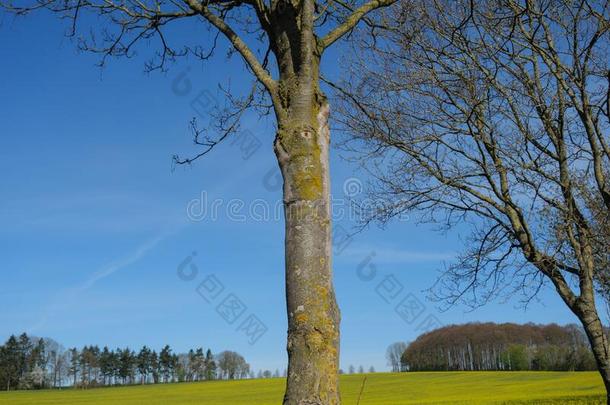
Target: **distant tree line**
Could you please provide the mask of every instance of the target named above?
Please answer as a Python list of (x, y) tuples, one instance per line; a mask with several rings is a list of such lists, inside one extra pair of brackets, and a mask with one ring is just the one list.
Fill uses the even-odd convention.
[[(354, 366), (354, 365), (350, 365), (346, 373), (343, 369), (339, 369), (339, 374), (361, 374), (365, 373), (365, 371), (364, 366), (360, 365), (357, 370)], [(375, 373), (375, 368), (371, 365), (368, 369), (368, 373)]]
[(583, 329), (575, 325), (560, 326), (556, 324), (541, 325), (531, 324), (522, 325), (510, 323), (499, 324), (491, 323), (468, 323), (470, 324), (446, 326), (421, 335), (406, 347), (400, 358), (400, 371), (455, 371), (496, 370), (516, 371), (523, 370), (572, 371), (597, 370), (595, 361)]
[[(256, 376), (252, 371), (249, 377), (254, 378), (272, 378), (287, 377), (287, 371), (285, 368), (281, 374), (279, 369), (277, 369), (273, 372), (270, 370), (259, 370)], [(361, 374), (365, 373), (365, 368), (361, 365), (357, 368), (353, 365), (349, 365), (347, 372), (340, 368), (338, 371), (339, 374)], [(375, 373), (375, 368), (371, 365), (366, 372), (371, 373)]]
[(32, 337), (24, 333), (17, 337), (12, 335), (0, 348), (0, 390), (56, 388), (70, 386), (83, 388), (118, 385), (201, 381), (205, 380), (246, 378), (251, 375), (250, 366), (240, 354), (226, 350), (214, 356), (210, 349), (197, 348), (184, 354), (174, 354), (168, 344), (159, 352), (144, 346), (137, 352), (127, 348), (108, 349), (108, 347), (86, 346), (81, 349), (71, 348), (67, 350), (53, 339)]

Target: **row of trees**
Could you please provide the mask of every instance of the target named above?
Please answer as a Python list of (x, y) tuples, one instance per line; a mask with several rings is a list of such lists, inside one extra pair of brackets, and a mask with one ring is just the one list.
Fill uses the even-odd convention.
[(108, 347), (88, 346), (66, 350), (52, 339), (32, 337), (24, 333), (18, 337), (12, 335), (0, 348), (0, 387), (7, 390), (53, 388), (71, 385), (75, 387), (88, 387), (131, 384), (161, 383), (254, 377), (249, 365), (240, 354), (226, 350), (214, 356), (209, 348), (206, 352), (203, 348), (192, 349), (186, 354), (177, 354), (167, 345), (159, 352), (144, 346), (137, 352), (127, 348), (109, 349)]
[(522, 325), (510, 323), (501, 324), (489, 323), (469, 323), (471, 324), (446, 326), (424, 334), (407, 346), (400, 357), (400, 371), (448, 371), (503, 370), (510, 371), (527, 370), (572, 371), (596, 370), (595, 361), (584, 331), (576, 325), (559, 326), (555, 324), (543, 325), (530, 324)]
[[(112, 349), (91, 345), (78, 349), (74, 347), (67, 350), (53, 339), (32, 337), (24, 333), (17, 337), (12, 335), (0, 348), (0, 388), (5, 390), (56, 388), (68, 386), (87, 388), (102, 386), (180, 382), (189, 382), (220, 379), (271, 378), (287, 377), (287, 370), (260, 370), (256, 374), (241, 354), (226, 350), (214, 356), (209, 348), (206, 352), (203, 348), (192, 349), (183, 354), (174, 354), (170, 346), (166, 345), (159, 353), (144, 345), (138, 352), (125, 348)], [(346, 372), (350, 374), (366, 372), (363, 366), (355, 367), (351, 364)], [(372, 365), (367, 372), (376, 372)]]
[(209, 379), (221, 378), (225, 375), (218, 372), (217, 362), (209, 349), (204, 353), (202, 348), (191, 350), (186, 354), (173, 354), (170, 346), (167, 345), (158, 353), (144, 345), (138, 353), (128, 348), (112, 350), (107, 347), (101, 349), (97, 346), (86, 346), (81, 350), (72, 347), (67, 353), (68, 375), (71, 379), (72, 385), (86, 387), (101, 385), (163, 383), (182, 381), (199, 381)]

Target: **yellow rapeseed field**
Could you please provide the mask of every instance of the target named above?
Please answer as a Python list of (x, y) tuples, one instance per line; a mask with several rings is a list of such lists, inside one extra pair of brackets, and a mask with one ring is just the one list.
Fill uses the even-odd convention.
[[(363, 382), (366, 378), (359, 405), (449, 404), (603, 404), (603, 387), (601, 379), (596, 372), (419, 372), (415, 373), (383, 373), (344, 375), (340, 377), (343, 405), (356, 405)], [(0, 392), (0, 404), (66, 405), (75, 404), (144, 405), (179, 404), (230, 405), (277, 405), (281, 403), (285, 380), (280, 378), (233, 381), (216, 381), (91, 389), (87, 390), (75, 389), (10, 392)]]

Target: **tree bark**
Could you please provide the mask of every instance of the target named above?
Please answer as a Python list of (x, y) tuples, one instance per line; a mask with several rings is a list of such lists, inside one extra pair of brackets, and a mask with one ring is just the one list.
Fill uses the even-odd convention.
[(288, 319), (288, 333), (287, 348), (289, 363), (284, 405), (333, 405), (341, 403), (338, 389), (339, 329), (340, 317), (332, 282), (331, 253), (331, 206), (330, 201), (328, 104), (324, 101), (305, 108), (310, 114), (302, 113), (297, 107), (285, 122), (279, 122), (275, 150), (284, 180), (286, 291)]
[(607, 338), (600, 319), (597, 313), (594, 302), (579, 302), (573, 310), (581, 322), (591, 346), (598, 370), (601, 376), (605, 386), (607, 404), (610, 405), (610, 352)]

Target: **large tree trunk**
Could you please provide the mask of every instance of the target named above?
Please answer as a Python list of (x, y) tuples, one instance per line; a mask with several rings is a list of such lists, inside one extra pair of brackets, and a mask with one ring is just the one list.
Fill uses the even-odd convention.
[(597, 312), (594, 302), (581, 302), (573, 310), (581, 322), (584, 328), (592, 349), (599, 373), (600, 373), (606, 389), (607, 404), (610, 405), (610, 353), (608, 340)]
[(275, 148), (284, 181), (284, 203), (286, 228), (285, 247), (286, 273), (286, 290), (288, 317), (288, 335), (287, 348), (289, 361), (286, 393), (284, 399), (284, 405), (333, 405), (341, 403), (338, 389), (339, 329), (340, 318), (332, 282), (331, 255), (331, 218), (330, 205), (328, 104), (324, 101), (304, 109), (310, 113), (301, 114), (297, 104), (293, 110), (294, 114), (285, 122), (279, 122)]

